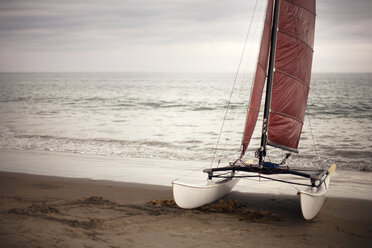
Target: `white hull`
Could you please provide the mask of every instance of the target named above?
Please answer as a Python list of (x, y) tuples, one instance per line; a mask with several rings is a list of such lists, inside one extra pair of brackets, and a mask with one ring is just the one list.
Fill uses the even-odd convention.
[(189, 209), (196, 208), (213, 202), (219, 199), (231, 191), (235, 184), (237, 183), (238, 179), (225, 179), (218, 182), (214, 182), (209, 180), (204, 184), (200, 185), (196, 185), (188, 184), (176, 181), (172, 181), (173, 193), (174, 199), (177, 205), (182, 208)]
[(313, 219), (319, 212), (323, 205), (325, 201), (325, 195), (329, 187), (330, 179), (330, 178), (334, 171), (336, 167), (334, 164), (329, 170), (329, 174), (326, 177), (323, 183), (318, 187), (308, 187), (306, 190), (297, 192), (300, 198), (300, 200), (302, 213), (304, 218), (307, 220)]
[[(197, 185), (184, 183), (176, 181), (172, 182), (174, 200), (179, 207), (189, 209), (200, 207), (206, 204), (212, 203), (230, 192), (237, 182), (239, 180), (230, 178), (214, 182), (211, 180), (207, 180), (206, 184)], [(329, 187), (330, 180), (331, 176), (335, 170), (336, 165), (332, 165), (325, 176), (324, 180), (319, 187), (309, 187), (305, 190), (298, 192), (300, 199), (303, 217), (308, 220), (313, 219), (319, 212), (325, 201), (325, 195)]]

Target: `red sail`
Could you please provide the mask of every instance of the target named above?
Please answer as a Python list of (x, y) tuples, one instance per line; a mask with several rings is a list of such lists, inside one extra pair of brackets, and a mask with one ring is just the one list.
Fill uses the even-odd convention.
[(297, 152), (299, 141), (304, 119), (306, 108), (309, 89), (312, 63), (314, 38), (315, 18), (315, 0), (282, 0), (280, 3), (278, 28), (275, 58), (275, 69), (272, 88), (269, 122), (268, 133), (268, 144), (273, 146), (292, 151)]
[(268, 0), (268, 3), (266, 11), (266, 15), (263, 30), (259, 55), (255, 74), (254, 83), (252, 89), (249, 106), (248, 112), (246, 118), (246, 123), (242, 143), (242, 150), (241, 157), (243, 157), (247, 148), (254, 130), (257, 120), (259, 112), (264, 84), (265, 84), (269, 53), (270, 47), (271, 31), (272, 23), (273, 0)]

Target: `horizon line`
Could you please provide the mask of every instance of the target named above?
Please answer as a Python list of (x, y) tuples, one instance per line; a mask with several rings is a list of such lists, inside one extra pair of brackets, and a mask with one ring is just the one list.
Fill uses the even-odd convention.
[[(0, 71), (0, 73), (175, 73), (173, 74), (182, 73), (221, 73), (225, 74), (236, 73), (236, 71), (151, 71), (147, 70), (125, 71), (83, 71), (85, 70), (79, 71), (69, 71), (65, 70), (67, 71)], [(311, 73), (314, 74), (367, 74), (372, 73), (372, 71), (354, 71), (344, 72), (328, 71), (330, 72), (322, 71), (315, 71)], [(240, 72), (239, 74), (253, 73), (253, 71), (249, 72)]]

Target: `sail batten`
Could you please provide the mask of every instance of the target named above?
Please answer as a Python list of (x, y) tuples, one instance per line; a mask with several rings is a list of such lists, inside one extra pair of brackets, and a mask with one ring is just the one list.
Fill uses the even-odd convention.
[(315, 1), (311, 1), (295, 0), (285, 0), (293, 4), (303, 8), (303, 9), (308, 11), (314, 15), (316, 15), (315, 8)]
[(310, 51), (314, 52), (313, 49), (309, 44), (295, 36), (293, 34), (287, 33), (281, 30), (278, 30), (278, 32), (280, 32), (282, 34), (286, 35), (290, 37), (298, 40), (299, 41), (305, 43), (303, 44), (307, 46), (312, 50)]
[(278, 69), (276, 69), (276, 72), (283, 74), (299, 82), (300, 83), (304, 84), (305, 86), (310, 87), (306, 82), (292, 75), (286, 73)]
[(302, 121), (294, 116), (289, 115), (284, 113), (279, 112), (271, 111), (271, 114), (282, 115), (284, 117), (290, 118), (294, 120), (303, 124), (303, 121)]
[(298, 150), (297, 149), (293, 149), (285, 146), (268, 141), (267, 144), (268, 145), (272, 146), (273, 147), (280, 148), (280, 149), (295, 153), (298, 153)]

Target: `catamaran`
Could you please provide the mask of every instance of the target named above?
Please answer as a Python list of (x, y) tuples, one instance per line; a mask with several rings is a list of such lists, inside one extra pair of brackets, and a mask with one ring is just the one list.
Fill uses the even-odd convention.
[[(231, 191), (239, 178), (254, 177), (285, 183), (301, 185), (308, 188), (298, 191), (302, 212), (305, 219), (312, 219), (318, 214), (325, 200), (325, 194), (329, 186), (331, 174), (335, 171), (336, 165), (332, 165), (329, 169), (323, 169), (299, 167), (295, 168), (284, 166), (292, 151), (298, 154), (298, 147), (304, 120), (310, 84), (312, 62), (314, 42), (314, 34), (316, 10), (315, 0), (268, 0), (262, 34), (260, 48), (244, 129), (240, 156), (228, 166), (204, 169), (207, 174), (206, 182), (200, 185), (184, 183), (178, 180), (172, 181), (174, 198), (177, 205), (182, 208), (196, 208), (215, 201)], [(243, 158), (250, 142), (258, 118), (265, 82), (266, 90), (260, 146), (255, 153), (258, 163), (244, 162)], [(267, 154), (267, 146), (272, 146), (288, 152), (280, 163), (276, 163), (265, 161)], [(290, 175), (306, 179), (308, 183), (300, 183), (293, 180), (279, 179), (277, 175)]]

